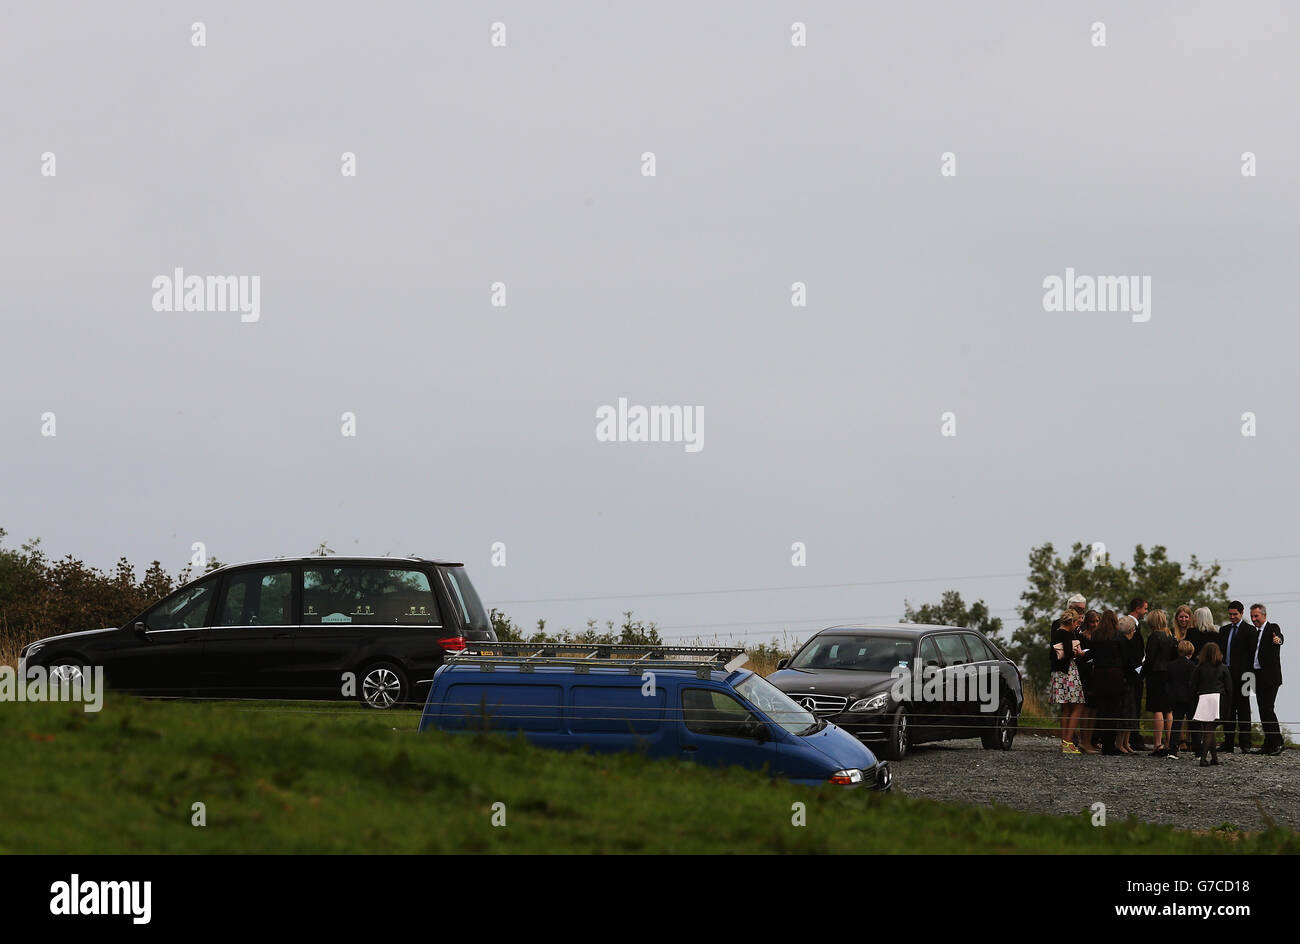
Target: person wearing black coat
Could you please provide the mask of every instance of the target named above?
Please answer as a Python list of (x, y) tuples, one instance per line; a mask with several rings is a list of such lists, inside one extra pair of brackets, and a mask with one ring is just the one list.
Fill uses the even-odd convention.
[[(1218, 750), (1214, 737), (1214, 727), (1217, 719), (1223, 716), (1221, 706), (1231, 698), (1234, 683), (1229, 670), (1222, 660), (1222, 655), (1216, 643), (1207, 643), (1203, 649), (1196, 667), (1191, 676), (1191, 685), (1198, 698), (1194, 719), (1197, 723), (1201, 733), (1200, 767), (1218, 765), (1217, 755)], [(1212, 760), (1206, 761), (1207, 750)]]
[(1124, 684), (1120, 707), (1116, 747), (1122, 753), (1131, 754), (1136, 752), (1134, 737), (1138, 732), (1141, 704), (1142, 679), (1139, 670), (1144, 657), (1144, 646), (1138, 641), (1140, 634), (1133, 616), (1124, 616), (1118, 621)]
[(1251, 741), (1251, 711), (1249, 694), (1243, 690), (1246, 673), (1252, 672), (1258, 632), (1252, 624), (1244, 622), (1244, 607), (1239, 601), (1231, 601), (1228, 610), (1229, 622), (1219, 629), (1222, 638), (1224, 663), (1232, 680), (1232, 689), (1226, 705), (1221, 707), (1224, 724), (1224, 740), (1217, 748), (1231, 754), (1236, 745), (1245, 753), (1249, 750)]
[(1198, 658), (1201, 650), (1206, 642), (1215, 642), (1221, 650), (1225, 647), (1217, 626), (1214, 622), (1213, 613), (1208, 607), (1200, 607), (1193, 612), (1193, 627), (1189, 630), (1187, 638), (1195, 645), (1194, 658)]
[(1110, 755), (1121, 753), (1117, 741), (1123, 697), (1126, 687), (1124, 676), (1125, 645), (1118, 633), (1116, 612), (1105, 610), (1093, 635), (1088, 653), (1092, 666), (1092, 689), (1096, 697), (1097, 708), (1096, 729), (1099, 734), (1103, 753)]
[(1282, 683), (1280, 652), (1283, 641), (1283, 635), (1278, 625), (1268, 621), (1266, 608), (1259, 603), (1252, 605), (1250, 616), (1257, 631), (1255, 653), (1252, 665), (1255, 677), (1255, 690), (1264, 736), (1263, 745), (1253, 753), (1275, 756), (1283, 752), (1283, 742), (1275, 709), (1276, 697)]
[[(1140, 728), (1140, 717), (1142, 705), (1143, 676), (1135, 671), (1131, 676), (1130, 683), (1133, 689), (1134, 708), (1131, 714), (1130, 734), (1123, 740), (1129, 753), (1145, 749), (1144, 739)], [(1133, 649), (1130, 659), (1134, 667), (1141, 664), (1145, 651), (1145, 639), (1142, 629), (1142, 622), (1149, 609), (1149, 602), (1142, 598), (1136, 597), (1129, 602), (1129, 616), (1134, 620), (1135, 630), (1130, 643)]]
[(1192, 674), (1196, 667), (1193, 657), (1195, 646), (1188, 638), (1178, 643), (1177, 657), (1169, 663), (1166, 672), (1166, 692), (1173, 706), (1173, 714), (1176, 724), (1170, 742), (1168, 757), (1178, 759), (1179, 742), (1183, 741), (1187, 743), (1196, 757), (1200, 752), (1200, 739), (1196, 724), (1189, 720), (1194, 713), (1197, 699), (1191, 684)]

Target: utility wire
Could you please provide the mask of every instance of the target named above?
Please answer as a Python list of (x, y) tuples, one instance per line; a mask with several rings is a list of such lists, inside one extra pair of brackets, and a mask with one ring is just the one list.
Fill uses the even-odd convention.
[[(961, 581), (1022, 578), (1030, 576), (1030, 572), (1017, 572), (944, 577), (893, 578), (881, 580), (820, 584), (810, 584), (737, 588), (650, 592), (571, 597), (554, 597), (495, 601), (501, 605), (512, 605), (571, 602), (588, 602), (630, 599), (635, 599), (791, 591), (823, 589), (842, 589), (860, 587), (883, 586), (914, 583), (957, 582)], [(1207, 563), (1218, 564), (1268, 561), (1300, 558), (1300, 553), (1278, 555), (1221, 559)]]

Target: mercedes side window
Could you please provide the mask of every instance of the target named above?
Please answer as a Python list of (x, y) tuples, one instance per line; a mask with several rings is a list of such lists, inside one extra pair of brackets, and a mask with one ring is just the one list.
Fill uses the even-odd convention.
[(696, 689), (683, 689), (681, 695), (683, 719), (688, 730), (698, 734), (752, 739), (757, 725), (761, 723), (757, 717), (738, 701), (727, 693), (714, 690)]
[(441, 622), (428, 576), (422, 570), (341, 564), (336, 566), (305, 567), (303, 573), (303, 624), (316, 625), (345, 624), (439, 626)]
[(996, 660), (996, 657), (981, 638), (972, 634), (964, 634), (963, 637), (967, 647), (971, 654), (973, 661), (979, 662)]
[(940, 655), (935, 643), (934, 637), (926, 637), (922, 642), (920, 648), (920, 658), (922, 666), (939, 667), (943, 665)]
[(937, 644), (948, 666), (954, 666), (968, 663), (970, 659), (960, 637), (955, 634), (945, 634), (937, 637)]
[(292, 617), (293, 571), (285, 569), (268, 568), (242, 572), (228, 576), (216, 626), (281, 626), (291, 624)]
[(160, 603), (147, 613), (143, 621), (147, 630), (195, 629), (205, 626), (217, 580), (208, 580), (177, 593)]

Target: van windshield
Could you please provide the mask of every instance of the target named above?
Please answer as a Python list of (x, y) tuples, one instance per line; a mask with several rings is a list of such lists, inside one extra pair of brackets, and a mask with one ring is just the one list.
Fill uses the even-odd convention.
[(817, 720), (812, 713), (805, 709), (765, 679), (756, 674), (753, 674), (735, 686), (736, 691), (773, 721), (790, 733), (798, 735), (816, 725)]

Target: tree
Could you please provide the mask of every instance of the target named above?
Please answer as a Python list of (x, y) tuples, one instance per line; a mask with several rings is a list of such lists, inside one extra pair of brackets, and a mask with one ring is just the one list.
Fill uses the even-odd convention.
[(944, 591), (939, 604), (924, 604), (915, 609), (906, 599), (903, 622), (942, 625), (976, 629), (993, 641), (1002, 651), (1007, 651), (1010, 644), (1002, 635), (1003, 623), (1001, 618), (992, 617), (988, 607), (982, 599), (975, 602), (968, 609), (958, 591)]
[(1132, 567), (1112, 563), (1109, 553), (1094, 557), (1092, 546), (1075, 542), (1066, 558), (1060, 557), (1050, 542), (1029, 551), (1029, 587), (1021, 595), (1022, 604), (1018, 609), (1023, 625), (1014, 632), (1007, 654), (1024, 666), (1030, 683), (1041, 690), (1046, 687), (1050, 674), (1048, 655), (1051, 622), (1064, 610), (1067, 597), (1076, 592), (1087, 598), (1089, 609), (1113, 609), (1124, 615), (1131, 599), (1138, 596), (1149, 602), (1151, 609), (1166, 609), (1172, 621), (1172, 610), (1181, 604), (1209, 607), (1217, 616), (1226, 612), (1229, 588), (1218, 563), (1204, 565), (1192, 554), (1187, 565), (1169, 559), (1165, 546), (1157, 545), (1148, 552), (1140, 544), (1135, 547)]

